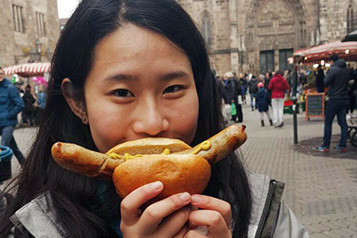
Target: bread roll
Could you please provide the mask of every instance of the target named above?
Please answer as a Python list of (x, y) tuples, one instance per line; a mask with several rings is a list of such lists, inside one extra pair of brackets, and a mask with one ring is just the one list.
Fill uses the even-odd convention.
[(177, 193), (188, 192), (191, 194), (197, 194), (202, 193), (209, 181), (211, 172), (209, 163), (202, 157), (198, 155), (188, 154), (172, 154), (170, 155), (147, 155), (128, 160), (120, 165), (114, 170), (113, 177), (113, 181), (119, 195), (123, 198), (138, 187), (156, 181), (161, 181), (164, 185), (164, 189), (157, 199), (161, 199)]

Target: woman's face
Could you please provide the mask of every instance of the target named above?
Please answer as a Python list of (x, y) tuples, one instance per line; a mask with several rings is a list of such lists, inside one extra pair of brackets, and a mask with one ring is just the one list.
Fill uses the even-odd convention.
[(186, 54), (166, 38), (160, 34), (132, 25), (128, 24), (123, 26), (102, 40), (96, 47), (94, 63), (85, 84), (85, 99), (87, 116), (92, 136), (97, 147), (100, 152), (105, 152), (117, 144), (127, 141), (147, 137), (157, 137), (178, 138), (190, 144), (194, 137), (196, 131), (198, 115), (198, 98), (191, 66), (189, 59)]

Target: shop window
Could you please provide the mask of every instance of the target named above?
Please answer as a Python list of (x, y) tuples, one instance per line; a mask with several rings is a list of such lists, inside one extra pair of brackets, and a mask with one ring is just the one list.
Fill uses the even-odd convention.
[(357, 19), (356, 12), (354, 12), (354, 10), (352, 6), (353, 5), (349, 5), (348, 9), (347, 10), (347, 34), (352, 32), (353, 31), (357, 29)]
[(284, 71), (289, 69), (288, 58), (293, 56), (293, 49), (281, 49), (283, 50), (279, 50), (279, 69), (284, 72)]
[(212, 44), (211, 43), (211, 23), (208, 15), (207, 13), (203, 15), (202, 22), (202, 27), (201, 32), (203, 37), (207, 44), (208, 45)]
[(36, 13), (36, 18), (37, 28), (37, 32), (39, 36), (46, 36), (45, 26), (44, 15), (43, 13), (37, 12)]
[(260, 54), (260, 71), (261, 73), (270, 72), (268, 71), (274, 72), (274, 51), (261, 51)]
[(18, 5), (13, 4), (12, 7), (13, 18), (14, 24), (14, 29), (17, 33), (18, 32), (24, 33), (25, 31), (24, 23), (23, 12), (23, 7)]

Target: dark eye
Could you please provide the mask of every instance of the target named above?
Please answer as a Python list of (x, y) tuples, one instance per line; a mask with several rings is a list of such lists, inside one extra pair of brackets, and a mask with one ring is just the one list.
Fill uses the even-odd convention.
[(119, 89), (115, 91), (114, 90), (114, 95), (120, 97), (130, 97), (134, 96), (129, 90), (125, 89)]
[(164, 93), (172, 93), (180, 91), (182, 88), (183, 90), (183, 86), (179, 85), (172, 85), (174, 86), (169, 86), (169, 87), (165, 89)]

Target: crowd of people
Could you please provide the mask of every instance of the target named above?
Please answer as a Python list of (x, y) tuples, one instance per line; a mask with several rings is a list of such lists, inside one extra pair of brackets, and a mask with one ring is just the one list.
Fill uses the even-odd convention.
[[(276, 71), (275, 73), (269, 72), (265, 74), (260, 74), (257, 80), (256, 75), (243, 74), (241, 73), (238, 79), (236, 73), (228, 72), (222, 77), (216, 75), (219, 91), (225, 105), (223, 108), (223, 113), (227, 121), (230, 120), (239, 123), (243, 122), (243, 116), (242, 105), (247, 104), (247, 94), (249, 94), (251, 111), (259, 110), (261, 125), (265, 127), (264, 118), (264, 114), (266, 114), (271, 126), (280, 127), (284, 126), (283, 118), (284, 100), (286, 95), (289, 95), (289, 91), (290, 87), (287, 81), (283, 76), (282, 71)], [(270, 116), (269, 107), (273, 112), (273, 118)]]
[[(270, 125), (277, 127), (283, 127), (284, 102), (292, 96), (292, 87), (294, 87), (294, 73), (291, 69), (284, 72), (278, 70), (275, 72), (270, 72), (259, 74), (258, 79), (255, 75), (246, 73), (244, 74), (240, 73), (238, 78), (235, 73), (227, 72), (224, 77), (216, 76), (219, 90), (224, 102), (223, 113), (227, 123), (230, 120), (234, 122), (243, 122), (243, 118), (242, 105), (246, 104), (249, 94), (251, 111), (258, 110), (260, 114), (260, 117), (261, 126), (265, 126), (264, 119), (264, 114), (266, 114)], [(327, 69), (321, 65), (317, 65), (315, 69), (306, 70), (302, 69), (297, 72), (297, 83), (296, 87), (298, 95), (304, 95), (305, 88), (318, 93), (328, 93), (325, 95), (330, 95), (336, 83), (333, 84), (326, 81)], [(346, 104), (346, 111), (343, 115), (348, 119), (356, 117), (353, 113), (356, 106), (356, 92), (357, 88), (356, 84), (357, 70), (347, 66), (343, 59), (339, 59), (337, 65), (345, 65), (347, 77), (346, 78), (344, 91), (346, 95), (345, 97), (348, 101)], [(331, 59), (331, 65), (334, 63)]]
[[(290, 98), (292, 92), (291, 88), (294, 87), (294, 72), (290, 70), (284, 73), (279, 70), (275, 72), (262, 73), (257, 78), (251, 74), (240, 74), (239, 79), (235, 73), (228, 72), (222, 77), (217, 76), (218, 88), (225, 105), (223, 108), (223, 113), (226, 119), (226, 124), (230, 120), (234, 122), (243, 122), (243, 118), (242, 105), (247, 103), (247, 93), (249, 94), (251, 111), (258, 110), (257, 118), (260, 118), (261, 126), (265, 126), (264, 115), (265, 113), (271, 126), (280, 127), (284, 126), (283, 116), (284, 112), (284, 103), (287, 98)], [(346, 144), (348, 131), (347, 120), (357, 117), (353, 113), (356, 107), (357, 87), (357, 69), (354, 69), (343, 60), (336, 55), (331, 55), (329, 62), (332, 68), (328, 70), (320, 64), (315, 69), (305, 70), (302, 69), (297, 72), (297, 83), (296, 88), (298, 94), (303, 95), (306, 88), (312, 92), (325, 93), (327, 100), (325, 104), (325, 123), (323, 144), (315, 149), (319, 151), (325, 152), (329, 151), (333, 119), (336, 115), (341, 129), (341, 139), (338, 145), (334, 147), (335, 150), (345, 152), (347, 148)], [(271, 111), (273, 112), (271, 117)]]

